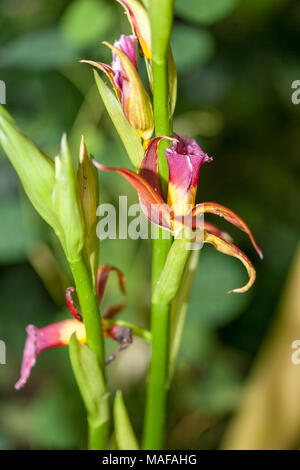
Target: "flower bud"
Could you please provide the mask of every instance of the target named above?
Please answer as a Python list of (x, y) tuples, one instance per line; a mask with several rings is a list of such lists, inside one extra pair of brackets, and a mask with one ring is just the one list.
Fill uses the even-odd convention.
[(80, 146), (79, 159), (79, 165), (77, 173), (77, 177), (80, 197), (81, 199), (86, 230), (85, 243), (85, 252), (92, 275), (94, 287), (96, 285), (99, 248), (99, 240), (96, 233), (96, 228), (97, 220), (96, 213), (99, 202), (98, 174), (96, 169), (92, 162), (87, 150), (83, 137), (82, 137)]
[(64, 248), (68, 261), (73, 262), (79, 260), (85, 241), (85, 226), (83, 212), (79, 194), (78, 185), (65, 133), (62, 138), (60, 156), (55, 157), (55, 182), (52, 196), (53, 200), (53, 206), (62, 228), (62, 230), (58, 235)]
[(82, 61), (90, 64), (104, 72), (109, 79), (113, 87), (117, 97), (122, 107), (126, 119), (144, 140), (148, 139), (152, 136), (154, 128), (154, 122), (153, 111), (151, 101), (144, 87), (137, 68), (136, 47), (136, 40), (135, 36), (129, 36), (121, 35), (118, 41), (115, 41), (114, 45), (104, 42), (112, 51), (112, 61), (111, 65), (105, 64), (101, 62), (90, 61), (84, 60)]
[(119, 63), (120, 71), (122, 78), (120, 89), (121, 93), (121, 101), (124, 113), (129, 122), (139, 133), (144, 140), (148, 139), (152, 136), (154, 128), (154, 120), (152, 106), (149, 96), (145, 90), (137, 70), (127, 54), (120, 49), (107, 43), (104, 43), (113, 50), (114, 61)]

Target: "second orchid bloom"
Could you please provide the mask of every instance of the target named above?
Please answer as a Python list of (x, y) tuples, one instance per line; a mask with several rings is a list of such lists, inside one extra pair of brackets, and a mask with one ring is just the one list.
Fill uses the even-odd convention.
[(255, 269), (246, 255), (235, 245), (230, 241), (230, 237), (212, 224), (205, 221), (201, 218), (204, 214), (209, 213), (221, 216), (247, 234), (258, 254), (262, 259), (262, 254), (248, 226), (239, 216), (229, 209), (217, 203), (211, 202), (206, 202), (195, 205), (195, 201), (200, 169), (203, 164), (212, 160), (193, 139), (183, 136), (176, 135), (171, 148), (166, 149), (166, 153), (169, 169), (168, 200), (164, 201), (158, 173), (158, 146), (163, 137), (154, 138), (150, 141), (141, 164), (140, 170), (138, 174), (131, 170), (120, 167), (108, 167), (94, 161), (96, 167), (104, 171), (115, 171), (121, 175), (135, 188), (138, 193), (142, 209), (149, 220), (174, 234), (181, 228), (188, 226), (197, 237), (197, 231), (203, 230), (203, 242), (211, 244), (220, 252), (237, 258), (241, 261), (247, 270), (249, 279), (245, 286), (233, 290), (232, 292), (246, 292), (253, 285), (256, 275)]

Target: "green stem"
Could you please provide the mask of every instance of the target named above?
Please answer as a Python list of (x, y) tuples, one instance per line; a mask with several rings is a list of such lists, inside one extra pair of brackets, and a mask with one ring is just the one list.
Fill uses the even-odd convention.
[(170, 319), (169, 363), (168, 374), (168, 380), (167, 387), (170, 387), (174, 372), (177, 356), (180, 348), (182, 336), (188, 305), (188, 301), (200, 255), (200, 249), (191, 252), (188, 260), (186, 264), (180, 287), (171, 304)]
[[(168, 363), (169, 305), (154, 304), (152, 300), (151, 312), (152, 352), (147, 395), (143, 442), (143, 449), (161, 449), (163, 445), (165, 422), (166, 392), (166, 386)], [(172, 136), (172, 122), (170, 118), (169, 105), (168, 70), (167, 56), (169, 48), (169, 41), (173, 18), (173, 0), (152, 0), (150, 4), (150, 14), (152, 41), (153, 100), (154, 106), (155, 130), (157, 136)], [(172, 238), (164, 239), (162, 229), (156, 228), (158, 238), (153, 240), (152, 269), (152, 296), (159, 279), (172, 243)], [(166, 198), (169, 174), (166, 156), (164, 151), (168, 143), (162, 141), (159, 151), (159, 173), (163, 192)]]
[(106, 450), (107, 446), (108, 436), (108, 422), (104, 424), (103, 423), (99, 424), (95, 424), (88, 420), (88, 449), (91, 450)]
[[(86, 330), (87, 339), (87, 343), (90, 349), (96, 353), (103, 376), (105, 381), (105, 367), (104, 344), (101, 323), (100, 315), (97, 298), (94, 292), (90, 273), (83, 259), (70, 263), (71, 270), (75, 281), (76, 289)], [(88, 441), (89, 449), (96, 450), (103, 450), (107, 448), (107, 444), (109, 429), (109, 419), (105, 419), (101, 424), (92, 422), (88, 416)], [(105, 411), (108, 417), (108, 411), (106, 408)]]
[(76, 289), (85, 325), (87, 337), (87, 344), (97, 355), (101, 369), (104, 370), (105, 363), (104, 356), (104, 344), (102, 331), (98, 304), (96, 296), (93, 290), (91, 277), (88, 269), (83, 259), (78, 260), (78, 261), (70, 263), (73, 276), (75, 281)]
[(160, 450), (163, 444), (165, 423), (166, 414), (165, 410), (166, 406), (167, 391), (166, 384), (168, 365), (168, 333), (169, 311), (169, 305), (152, 304), (151, 314), (152, 334), (152, 353), (147, 396), (146, 412), (143, 442), (143, 448), (149, 450)]

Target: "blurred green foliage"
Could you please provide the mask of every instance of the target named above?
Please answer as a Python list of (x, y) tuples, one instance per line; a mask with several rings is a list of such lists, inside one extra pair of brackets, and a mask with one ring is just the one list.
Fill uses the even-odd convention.
[[(179, 73), (179, 95), (174, 124), (176, 132), (194, 136), (215, 161), (201, 169), (198, 200), (212, 200), (229, 206), (248, 222), (265, 254), (263, 263), (258, 260), (246, 237), (235, 229), (231, 231), (236, 243), (251, 257), (257, 270), (257, 283), (247, 295), (227, 294), (227, 290), (242, 285), (245, 274), (237, 261), (217, 253), (208, 247), (204, 248), (193, 287), (178, 367), (170, 399), (171, 414), (167, 444), (170, 448), (217, 448), (228, 418), (238, 404), (241, 388), (271, 321), (299, 236), (300, 108), (291, 103), (291, 82), (300, 78), (299, 52), (300, 6), (296, 0), (176, 0), (176, 14), (172, 42)], [(109, 53), (101, 44), (102, 40), (112, 41), (130, 30), (120, 6), (110, 0), (52, 0), (2, 0), (0, 4), (0, 79), (6, 82), (8, 108), (20, 126), (47, 154), (57, 155), (61, 133), (67, 131), (73, 152), (77, 152), (81, 133), (85, 134), (88, 150), (104, 164), (131, 166), (99, 98), (90, 68), (77, 62), (82, 58), (109, 61)], [(7, 366), (0, 365), (0, 448), (75, 448), (84, 446), (85, 432), (83, 407), (70, 369), (67, 350), (63, 348), (43, 353), (33, 371), (31, 380), (21, 392), (14, 392), (13, 385), (18, 377), (25, 337), (25, 326), (30, 323), (42, 326), (66, 316), (62, 288), (72, 283), (60, 249), (52, 234), (29, 205), (6, 157), (0, 154), (0, 338), (7, 343)], [(143, 326), (148, 326), (149, 290), (151, 245), (150, 241), (106, 240), (101, 245), (101, 263), (115, 264), (127, 274), (128, 302), (124, 317)], [(109, 368), (110, 389), (123, 388), (129, 412), (138, 435), (141, 429), (148, 347), (136, 340)], [(134, 191), (118, 176), (108, 173), (100, 175), (101, 201), (117, 203), (119, 195), (128, 194), (130, 203), (137, 201)], [(48, 251), (56, 254), (60, 295), (55, 295), (47, 261)], [(110, 281), (104, 303), (113, 302), (118, 294), (116, 285)], [(108, 339), (109, 351), (116, 347)], [(221, 220), (220, 225), (227, 230), (229, 226)], [(37, 244), (43, 242), (37, 257)]]

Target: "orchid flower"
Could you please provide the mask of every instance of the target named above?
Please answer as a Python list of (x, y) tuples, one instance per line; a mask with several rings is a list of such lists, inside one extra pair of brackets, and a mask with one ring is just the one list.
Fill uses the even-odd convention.
[[(23, 387), (27, 381), (39, 355), (44, 350), (60, 346), (68, 345), (73, 334), (75, 333), (79, 341), (83, 343), (87, 342), (85, 327), (81, 315), (73, 302), (71, 294), (75, 291), (74, 287), (70, 287), (66, 289), (66, 301), (68, 309), (74, 319), (68, 319), (51, 324), (42, 328), (38, 328), (33, 325), (29, 325), (26, 329), (27, 335), (21, 368), (21, 376), (15, 386), (17, 390)], [(131, 328), (115, 324), (111, 325), (109, 321), (111, 319), (124, 308), (124, 303), (120, 303), (107, 307), (102, 318), (102, 324), (103, 336), (106, 338), (110, 337), (119, 343), (120, 345), (116, 352), (107, 359), (106, 364), (110, 363), (116, 356), (119, 351), (129, 346), (132, 342)], [(115, 272), (118, 277), (119, 287), (122, 293), (125, 294), (125, 277), (122, 272), (113, 266), (105, 265), (99, 267), (97, 278), (97, 293), (99, 305), (101, 303), (105, 290), (108, 278), (111, 273)]]
[[(219, 204), (212, 202), (206, 202), (195, 205), (195, 201), (200, 169), (203, 164), (212, 160), (201, 148), (196, 141), (187, 137), (175, 135), (172, 147), (165, 150), (169, 168), (168, 201), (164, 201), (158, 173), (158, 144), (165, 137), (158, 137), (151, 140), (148, 145), (138, 174), (128, 169), (120, 167), (107, 167), (94, 160), (94, 165), (99, 169), (105, 171), (115, 171), (125, 178), (138, 192), (140, 203), (144, 213), (151, 222), (175, 233), (179, 224), (186, 225), (186, 219), (193, 230), (200, 230), (199, 216), (209, 213), (223, 217), (248, 235), (254, 247), (262, 259), (262, 254), (250, 230), (246, 224), (239, 216), (229, 209)], [(230, 241), (229, 237), (212, 224), (204, 222), (204, 228), (203, 241), (212, 245), (220, 252), (237, 258), (242, 262), (248, 273), (249, 279), (246, 285), (231, 292), (246, 292), (253, 285), (256, 275), (255, 269), (246, 255)]]
[(123, 35), (112, 45), (106, 42), (102, 42), (112, 50), (112, 61), (111, 65), (99, 62), (88, 60), (82, 60), (81, 62), (87, 63), (99, 69), (105, 73), (111, 82), (117, 98), (121, 105), (126, 118), (131, 125), (135, 128), (143, 139), (147, 140), (152, 136), (154, 128), (154, 122), (152, 106), (150, 99), (144, 87), (138, 72), (137, 64), (136, 43), (136, 37), (133, 35)]

